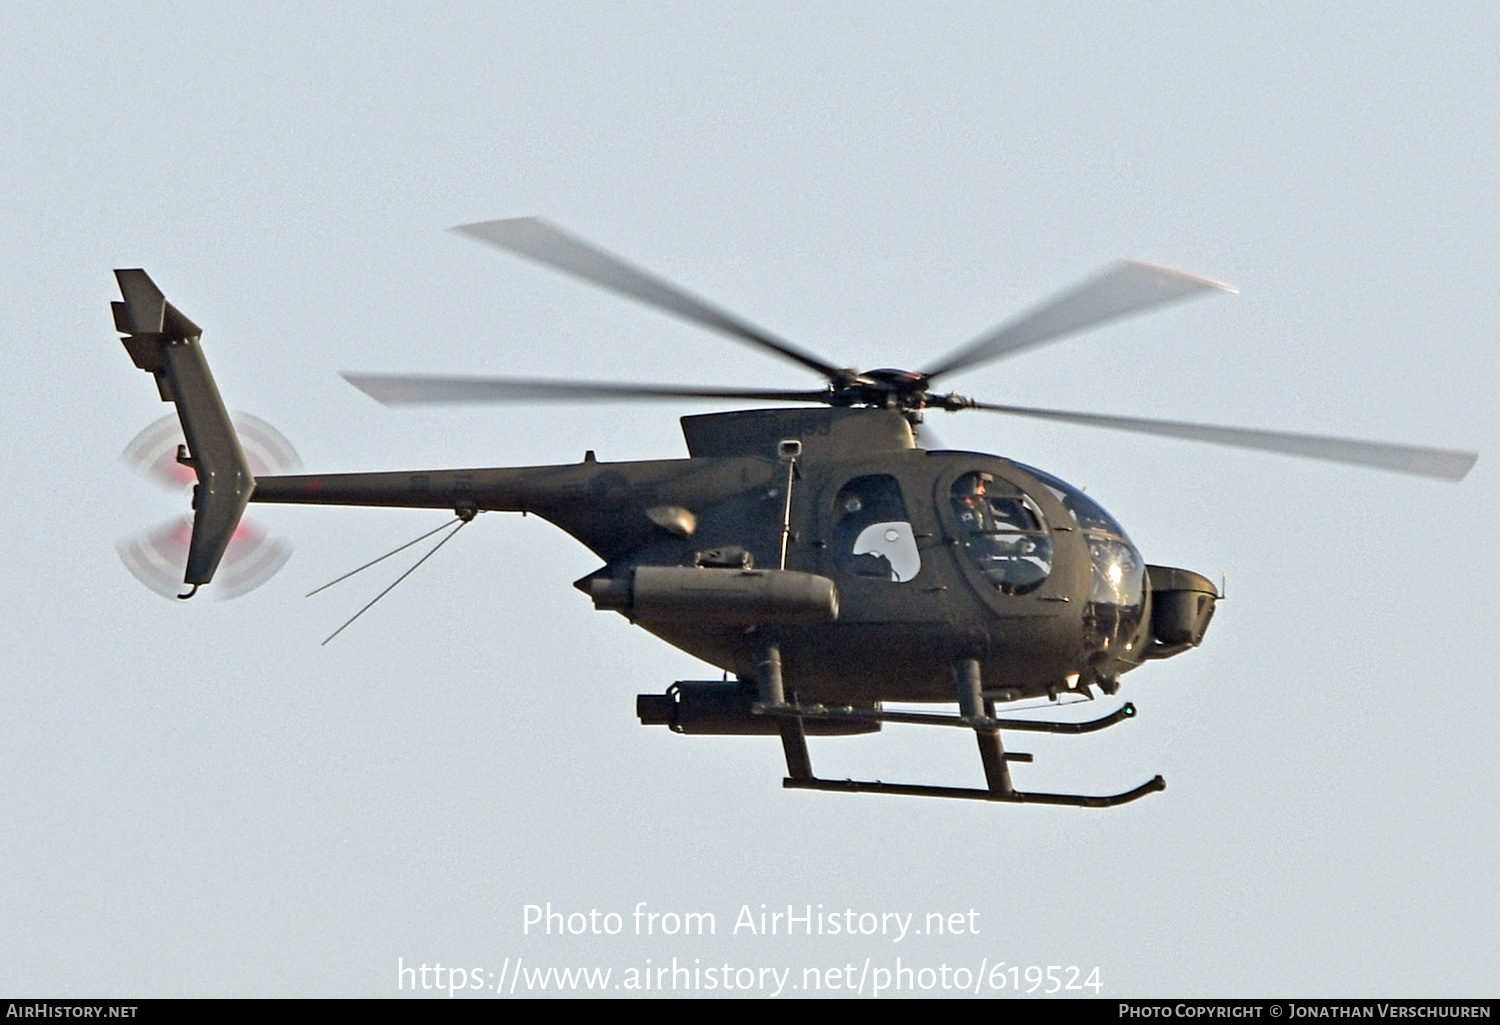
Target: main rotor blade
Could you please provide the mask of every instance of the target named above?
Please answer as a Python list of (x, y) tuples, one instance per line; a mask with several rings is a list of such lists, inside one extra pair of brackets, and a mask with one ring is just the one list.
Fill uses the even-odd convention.
[(1210, 290), (1238, 291), (1232, 286), (1178, 271), (1137, 262), (1122, 261), (1070, 290), (1029, 311), (1016, 320), (992, 330), (945, 357), (924, 372), (928, 379), (1006, 356), (1021, 349), (1065, 336), (1093, 326)]
[(358, 374), (343, 373), (343, 377), (352, 385), (385, 405), (460, 403), (542, 402), (589, 400), (602, 401), (627, 401), (647, 399), (740, 399), (758, 401), (826, 402), (830, 394), (828, 390), (803, 391), (684, 387), (641, 384), (447, 376)]
[(976, 403), (974, 408), (1037, 418), (1172, 437), (1383, 469), (1408, 474), (1457, 481), (1465, 477), (1479, 457), (1474, 453), (1319, 436), (1079, 413), (982, 403)]
[(547, 265), (694, 322), (780, 354), (833, 379), (838, 376), (840, 368), (730, 314), (579, 239), (539, 218), (519, 218), (461, 225), (451, 230)]

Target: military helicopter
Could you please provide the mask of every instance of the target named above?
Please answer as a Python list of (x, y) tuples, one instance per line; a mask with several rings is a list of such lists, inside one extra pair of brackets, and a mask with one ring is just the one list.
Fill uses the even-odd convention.
[[(201, 330), (178, 311), (141, 269), (115, 271), (124, 301), (112, 303), (116, 325), (136, 366), (154, 375), (162, 398), (175, 404), (185, 441), (175, 458), (196, 476), (183, 599), (212, 580), (249, 502), (451, 509), (454, 531), (486, 510), (533, 513), (563, 528), (604, 562), (574, 585), (594, 602), (724, 671), (723, 680), (678, 681), (663, 693), (637, 696), (638, 719), (684, 734), (780, 736), (787, 764), (786, 788), (1099, 807), (1123, 804), (1164, 788), (1160, 775), (1126, 792), (1102, 796), (1019, 791), (1009, 765), (1032, 760), (1003, 746), (1001, 731), (1083, 734), (1119, 724), (1136, 714), (1129, 702), (1093, 721), (1049, 721), (996, 713), (1017, 701), (1116, 694), (1123, 673), (1200, 644), (1221, 594), (1207, 577), (1186, 569), (1148, 564), (1117, 521), (1084, 492), (1039, 469), (994, 455), (917, 446), (927, 409), (989, 411), (1239, 446), (1457, 481), (1478, 459), (1473, 453), (1316, 436), (999, 405), (934, 388), (939, 379), (1127, 315), (1230, 286), (1144, 263), (1121, 262), (919, 370), (844, 368), (762, 330), (537, 218), (467, 224), (454, 230), (788, 359), (824, 377), (820, 388), (781, 390), (475, 377), (344, 374), (349, 383), (384, 404), (709, 399), (796, 403), (796, 407), (699, 414), (681, 418), (689, 458), (609, 463), (593, 455), (571, 465), (339, 474), (254, 474), (201, 351)], [(875, 733), (887, 722), (966, 729), (976, 736), (986, 786), (972, 788), (819, 778), (813, 771), (805, 737)], [(887, 704), (956, 704), (956, 712), (887, 708)]]

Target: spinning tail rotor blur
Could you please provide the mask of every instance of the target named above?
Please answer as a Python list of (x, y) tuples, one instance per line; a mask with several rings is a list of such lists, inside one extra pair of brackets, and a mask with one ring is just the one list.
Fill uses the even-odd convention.
[[(192, 535), (192, 516), (182, 516), (117, 542), (116, 550), (125, 566), (137, 580), (163, 597), (175, 598), (180, 591)], [(220, 599), (236, 598), (264, 584), (282, 568), (292, 554), (291, 542), (270, 534), (254, 523), (243, 521), (235, 528), (212, 591)], [(179, 461), (179, 452), (185, 441), (177, 415), (167, 415), (142, 430), (123, 451), (120, 461), (159, 487), (180, 493), (191, 488), (197, 479), (192, 468)], [(255, 477), (299, 471), (303, 464), (289, 441), (271, 425), (249, 414), (238, 413), (233, 416), (234, 427)]]

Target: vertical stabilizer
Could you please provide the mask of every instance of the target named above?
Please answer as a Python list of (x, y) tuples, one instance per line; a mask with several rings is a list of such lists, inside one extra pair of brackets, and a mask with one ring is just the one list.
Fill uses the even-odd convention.
[(153, 374), (163, 401), (174, 402), (188, 444), (178, 458), (193, 469), (199, 481), (194, 490), (194, 519), (184, 581), (193, 589), (212, 581), (256, 484), (200, 346), (201, 330), (172, 306), (142, 269), (115, 270), (124, 301), (112, 303), (116, 327), (125, 337), (122, 341), (137, 367)]

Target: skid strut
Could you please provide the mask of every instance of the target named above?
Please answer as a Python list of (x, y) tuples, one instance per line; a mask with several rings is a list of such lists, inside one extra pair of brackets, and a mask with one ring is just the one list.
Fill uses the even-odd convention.
[[(779, 727), (790, 778), (796, 780), (814, 780), (801, 716), (792, 714), (782, 717)], [(761, 707), (775, 709), (788, 709), (796, 706), (787, 704), (784, 692), (780, 646), (773, 641), (764, 645), (760, 667), (759, 695), (761, 699)]]
[[(1000, 738), (1000, 729), (1067, 734), (1091, 733), (1134, 717), (1136, 709), (1128, 702), (1109, 715), (1083, 723), (996, 718), (993, 701), (983, 696), (981, 668), (977, 659), (960, 659), (953, 664), (959, 715), (801, 704), (784, 694), (780, 647), (773, 642), (762, 647), (758, 685), (759, 701), (752, 706), (753, 713), (780, 719), (780, 733), (789, 770), (783, 788), (843, 792), (955, 798), (998, 802), (1110, 808), (1165, 789), (1165, 780), (1159, 775), (1128, 791), (1112, 795), (1083, 795), (1022, 792), (1014, 789), (1008, 763), (1033, 761), (1030, 754), (1005, 751)], [(813, 774), (803, 726), (804, 720), (874, 721), (926, 725), (960, 726), (975, 732), (987, 785), (986, 789), (819, 778)]]
[(993, 703), (982, 697), (982, 674), (978, 659), (968, 658), (954, 664), (954, 675), (961, 718), (973, 724), (989, 791), (1003, 795), (1013, 795), (1015, 791), (1010, 775), (998, 727), (994, 725)]

